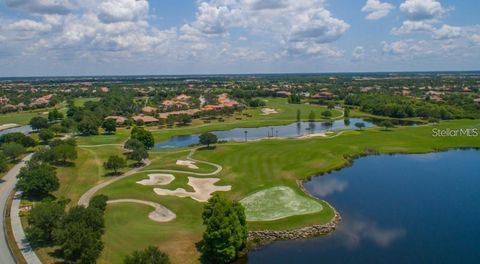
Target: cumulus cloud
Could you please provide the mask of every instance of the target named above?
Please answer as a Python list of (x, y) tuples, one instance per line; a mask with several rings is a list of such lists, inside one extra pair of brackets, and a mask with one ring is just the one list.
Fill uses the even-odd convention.
[(388, 15), (388, 14), (396, 7), (391, 4), (387, 3), (383, 3), (379, 0), (368, 0), (365, 5), (362, 9), (362, 12), (365, 12), (369, 14), (366, 17), (367, 20), (377, 20), (382, 18)]
[(307, 54), (337, 54), (332, 48), (322, 44), (330, 43), (341, 37), (349, 29), (349, 24), (342, 20), (334, 17), (325, 7), (322, 0), (283, 0), (279, 1), (249, 0), (214, 0), (200, 2), (195, 21), (184, 25), (181, 29), (182, 34), (181, 39), (195, 42), (205, 41), (205, 38), (228, 36), (230, 29), (239, 28), (269, 36), (275, 41), (283, 45), (286, 51), (290, 51), (296, 54), (303, 52)]
[(399, 40), (401, 41), (388, 42), (384, 41), (381, 43), (383, 48), (383, 53), (391, 55), (397, 55), (414, 56), (422, 54), (424, 55), (428, 54), (432, 52), (429, 48), (427, 42), (422, 40), (419, 41), (415, 40)]
[(148, 15), (149, 7), (148, 1), (144, 0), (107, 0), (100, 3), (98, 7), (98, 16), (101, 21), (105, 23), (110, 23), (126, 21), (137, 21), (143, 19)]
[(39, 14), (66, 14), (71, 12), (74, 8), (74, 4), (69, 0), (3, 0), (8, 7), (15, 8), (29, 12)]
[(438, 18), (443, 15), (448, 11), (439, 1), (435, 0), (407, 0), (400, 5), (400, 9), (406, 16), (410, 20), (416, 21), (423, 20), (429, 20)]
[(352, 58), (356, 61), (358, 61), (364, 58), (365, 56), (365, 48), (361, 46), (356, 46), (358, 47), (355, 47), (352, 53)]

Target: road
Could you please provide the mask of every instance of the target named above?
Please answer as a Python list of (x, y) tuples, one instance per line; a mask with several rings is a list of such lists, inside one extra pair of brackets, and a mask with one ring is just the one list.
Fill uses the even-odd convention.
[(19, 173), (21, 168), (25, 166), (25, 162), (31, 158), (32, 154), (27, 156), (20, 162), (11, 169), (0, 182), (0, 212), (2, 213), (2, 217), (0, 217), (0, 226), (1, 224), (0, 233), (0, 263), (5, 264), (15, 264), (15, 260), (11, 254), (6, 240), (6, 236), (4, 228), (4, 217), (5, 209), (9, 194), (13, 191), (17, 182), (17, 176)]

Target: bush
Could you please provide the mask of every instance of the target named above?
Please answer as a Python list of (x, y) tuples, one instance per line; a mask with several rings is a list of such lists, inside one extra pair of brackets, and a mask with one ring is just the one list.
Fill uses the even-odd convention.
[(142, 251), (134, 251), (131, 255), (126, 257), (124, 261), (124, 264), (169, 264), (170, 262), (168, 255), (160, 251), (157, 247), (151, 246), (149, 246), (149, 247)]

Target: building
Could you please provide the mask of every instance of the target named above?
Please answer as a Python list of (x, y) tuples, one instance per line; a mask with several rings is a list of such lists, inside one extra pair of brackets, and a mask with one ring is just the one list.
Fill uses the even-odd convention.
[(333, 98), (334, 96), (334, 94), (330, 92), (322, 91), (324, 92), (321, 92), (317, 93), (312, 96), (312, 99), (320, 99), (329, 100)]
[(110, 119), (115, 119), (117, 125), (124, 125), (127, 120), (128, 119), (122, 116), (107, 116), (105, 119), (105, 120)]
[(150, 124), (159, 122), (159, 119), (155, 118), (151, 116), (146, 116), (142, 114), (141, 115), (135, 116), (133, 118), (134, 121), (137, 122), (140, 120), (141, 120), (146, 124)]
[(156, 113), (158, 109), (154, 107), (147, 106), (143, 108), (142, 111), (145, 114), (154, 114)]

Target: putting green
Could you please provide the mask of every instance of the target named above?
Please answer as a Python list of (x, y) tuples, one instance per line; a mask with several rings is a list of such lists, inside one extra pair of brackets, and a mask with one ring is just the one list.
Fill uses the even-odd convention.
[(279, 187), (274, 187), (254, 193), (243, 199), (239, 202), (245, 207), (245, 210), (247, 221), (271, 221), (297, 215), (309, 214), (319, 212), (323, 209), (321, 204), (313, 199), (302, 196), (298, 194), (292, 189), (290, 187), (278, 186)]

